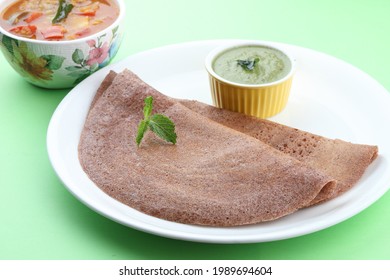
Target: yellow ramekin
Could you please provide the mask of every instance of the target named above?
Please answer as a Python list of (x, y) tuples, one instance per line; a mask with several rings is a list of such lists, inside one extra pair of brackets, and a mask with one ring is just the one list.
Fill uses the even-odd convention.
[[(222, 46), (217, 48), (210, 52), (206, 59), (205, 64), (209, 77), (213, 103), (217, 107), (250, 115), (262, 118), (267, 118), (275, 115), (281, 112), (286, 106), (289, 96), (295, 69), (295, 60), (284, 50), (271, 44), (259, 42), (247, 41)], [(233, 48), (244, 47), (246, 46), (257, 46), (271, 48), (275, 49), (281, 52), (290, 60), (291, 68), (289, 72), (282, 78), (273, 82), (261, 84), (243, 84), (230, 81), (216, 74), (213, 68), (213, 61), (222, 53)]]

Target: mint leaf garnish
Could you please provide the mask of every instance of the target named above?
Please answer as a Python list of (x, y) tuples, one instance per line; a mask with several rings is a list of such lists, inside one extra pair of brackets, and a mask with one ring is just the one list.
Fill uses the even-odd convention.
[(138, 131), (137, 133), (136, 140), (137, 146), (139, 146), (144, 136), (144, 135), (148, 128), (148, 122), (144, 120), (141, 120), (138, 127)]
[(165, 140), (174, 144), (176, 143), (176, 140), (177, 136), (175, 132), (175, 124), (167, 117), (163, 115), (159, 114), (154, 114), (150, 119), (149, 124), (149, 128), (157, 135), (161, 138)]
[(144, 118), (147, 119), (148, 119), (151, 114), (153, 107), (153, 97), (151, 96), (147, 96), (149, 97), (146, 97), (144, 101), (145, 105), (143, 110), (144, 114)]
[(153, 132), (158, 136), (168, 142), (175, 144), (177, 136), (175, 132), (175, 125), (168, 117), (161, 114), (155, 114), (151, 116), (152, 111), (153, 107), (153, 96), (147, 96), (144, 101), (145, 105), (143, 109), (144, 119), (140, 121), (138, 128), (136, 139), (137, 146), (139, 146), (147, 130), (149, 129)]
[(248, 60), (237, 60), (238, 65), (240, 65), (244, 70), (249, 71), (253, 71), (256, 65), (259, 61), (261, 59), (257, 58), (253, 59), (255, 60), (246, 59)]

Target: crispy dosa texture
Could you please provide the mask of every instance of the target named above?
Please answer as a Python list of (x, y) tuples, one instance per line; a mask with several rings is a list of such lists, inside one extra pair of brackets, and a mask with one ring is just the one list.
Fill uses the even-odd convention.
[(378, 146), (356, 144), (336, 139), (337, 140), (330, 139), (280, 124), (271, 121), (250, 116), (218, 108), (196, 101), (180, 100), (181, 104), (205, 117), (231, 128), (253, 137), (269, 145), (274, 148), (299, 160), (310, 166), (319, 170), (329, 175), (337, 181), (337, 185), (329, 185), (321, 191), (317, 197), (310, 204), (310, 205), (326, 201), (338, 196), (351, 188), (362, 176), (367, 168), (377, 156), (378, 152)]
[[(336, 183), (330, 177), (279, 151), (254, 138), (219, 124), (192, 111), (174, 100), (163, 95), (145, 83), (130, 71), (126, 70), (114, 77), (111, 83), (103, 83), (91, 107), (82, 132), (79, 145), (79, 157), (81, 165), (92, 181), (110, 196), (131, 207), (150, 215), (175, 222), (214, 226), (233, 226), (258, 223), (273, 220), (294, 212), (310, 203), (318, 194), (322, 188)], [(169, 144), (151, 133), (147, 133), (140, 147), (136, 146), (135, 139), (138, 123), (143, 117), (144, 99), (148, 96), (154, 96), (154, 112), (166, 115), (174, 121), (178, 137), (176, 145)]]

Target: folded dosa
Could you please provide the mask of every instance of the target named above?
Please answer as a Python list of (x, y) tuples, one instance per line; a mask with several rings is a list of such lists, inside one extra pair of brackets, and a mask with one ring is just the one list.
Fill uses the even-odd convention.
[[(254, 117), (214, 107), (197, 101), (185, 100), (177, 100), (183, 105), (209, 119), (253, 137), (269, 145), (274, 148), (299, 160), (310, 166), (319, 170), (327, 174), (336, 180), (338, 184), (330, 184), (325, 187), (321, 191), (308, 206), (329, 200), (336, 197), (350, 189), (362, 176), (367, 168), (377, 156), (379, 147), (370, 145), (356, 144), (336, 139), (334, 140), (267, 120)], [(111, 72), (105, 79), (96, 95), (96, 100), (110, 84), (116, 75), (116, 72)]]
[(219, 123), (253, 137), (271, 146), (276, 149), (297, 159), (329, 175), (337, 181), (337, 185), (329, 185), (321, 191), (317, 197), (310, 204), (310, 205), (326, 201), (338, 196), (351, 188), (362, 176), (367, 168), (377, 156), (378, 152), (378, 147), (369, 145), (355, 144), (337, 139), (335, 140), (320, 136), (294, 128), (276, 123), (268, 120), (256, 118), (235, 112), (217, 108), (197, 101), (180, 100), (181, 104), (194, 111)]
[[(310, 203), (324, 187), (336, 184), (331, 177), (308, 166), (302, 162), (277, 150), (250, 136), (217, 123), (189, 109), (178, 102), (165, 96), (145, 83), (130, 71), (126, 70), (116, 75), (111, 73), (101, 85), (89, 111), (79, 142), (79, 157), (81, 165), (92, 181), (108, 195), (133, 208), (153, 216), (172, 221), (192, 224), (216, 226), (232, 226), (250, 224), (273, 220), (294, 212)], [(148, 96), (154, 96), (154, 111), (170, 117), (176, 125), (177, 145), (169, 144), (151, 133), (147, 133), (140, 147), (136, 147), (135, 138), (138, 124), (143, 117), (144, 99)]]

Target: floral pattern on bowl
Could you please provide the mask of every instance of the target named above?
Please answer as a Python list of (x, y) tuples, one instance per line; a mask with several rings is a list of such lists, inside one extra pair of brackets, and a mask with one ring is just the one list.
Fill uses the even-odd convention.
[(74, 86), (93, 73), (105, 66), (109, 64), (118, 51), (121, 39), (121, 35), (118, 26), (110, 31), (88, 40), (83, 40), (72, 43), (72, 41), (66, 44), (42, 44), (38, 42), (34, 42), (19, 40), (0, 33), (0, 47), (6, 58), (14, 69), (26, 80), (35, 85), (46, 88), (68, 88)]

